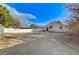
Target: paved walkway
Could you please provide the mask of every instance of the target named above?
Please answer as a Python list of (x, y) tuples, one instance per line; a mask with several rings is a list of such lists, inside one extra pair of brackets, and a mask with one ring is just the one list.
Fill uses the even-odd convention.
[[(37, 33), (40, 35), (35, 34), (35, 35), (32, 34), (31, 36), (35, 36), (32, 38), (36, 40), (33, 40), (26, 43), (22, 44), (9, 48), (5, 49), (0, 51), (0, 54), (11, 55), (51, 55), (49, 54), (54, 55), (70, 55), (79, 54), (79, 41), (76, 37), (75, 39), (72, 35), (72, 39), (71, 36), (65, 33), (39, 33), (41, 34)], [(28, 38), (23, 38), (26, 39)]]

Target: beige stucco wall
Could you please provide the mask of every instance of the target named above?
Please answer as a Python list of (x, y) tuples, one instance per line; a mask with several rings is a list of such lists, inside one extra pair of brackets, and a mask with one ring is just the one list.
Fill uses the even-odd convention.
[[(59, 23), (54, 23), (52, 24), (51, 24), (45, 27), (45, 30), (47, 27), (49, 31), (56, 32), (69, 32), (69, 29), (67, 28), (68, 27), (63, 24)], [(62, 29), (59, 28), (62, 26)], [(49, 27), (52, 26), (52, 28)]]
[[(67, 32), (68, 30), (69, 29), (65, 26), (60, 24), (53, 24), (53, 26), (52, 30), (58, 32)], [(62, 29), (59, 28), (62, 26)]]

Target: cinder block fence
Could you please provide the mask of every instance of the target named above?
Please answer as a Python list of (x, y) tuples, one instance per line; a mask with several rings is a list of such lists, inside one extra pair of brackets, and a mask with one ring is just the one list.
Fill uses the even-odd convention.
[(20, 29), (8, 28), (4, 28), (4, 33), (28, 33), (32, 32), (33, 29)]
[(0, 23), (0, 39), (3, 39), (4, 35), (4, 28)]
[(0, 23), (0, 39), (3, 39), (5, 33), (31, 33), (33, 29), (20, 29), (8, 28), (4, 28)]

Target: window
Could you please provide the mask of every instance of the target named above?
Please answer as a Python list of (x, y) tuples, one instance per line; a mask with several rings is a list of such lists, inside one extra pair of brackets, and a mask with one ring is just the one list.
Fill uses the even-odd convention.
[(62, 26), (60, 26), (60, 29), (62, 29)]
[(52, 28), (52, 26), (49, 27)]

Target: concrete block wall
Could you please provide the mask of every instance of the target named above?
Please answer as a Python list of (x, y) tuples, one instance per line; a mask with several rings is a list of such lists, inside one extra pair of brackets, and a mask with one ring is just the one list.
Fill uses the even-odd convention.
[(4, 31), (4, 33), (28, 33), (32, 32), (33, 29), (19, 29), (9, 28), (5, 28)]

